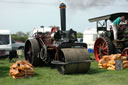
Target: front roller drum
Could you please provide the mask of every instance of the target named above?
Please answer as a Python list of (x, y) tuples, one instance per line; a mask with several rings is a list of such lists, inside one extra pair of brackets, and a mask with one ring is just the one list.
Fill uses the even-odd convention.
[(57, 64), (57, 69), (61, 74), (65, 74), (80, 73), (84, 73), (88, 72), (90, 68), (90, 64), (92, 64), (88, 61), (90, 60), (89, 54), (86, 48), (65, 48), (60, 50), (62, 51), (60, 52), (61, 54), (61, 58), (65, 59), (64, 60), (64, 64)]

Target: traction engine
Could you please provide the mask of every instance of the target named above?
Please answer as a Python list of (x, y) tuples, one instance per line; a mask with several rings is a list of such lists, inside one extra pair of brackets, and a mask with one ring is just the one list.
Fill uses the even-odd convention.
[(60, 31), (59, 27), (53, 27), (51, 30), (51, 32), (36, 32), (34, 35), (33, 39), (30, 39), (26, 40), (25, 47), (25, 52), (24, 50), (25, 55), (25, 59), (29, 61), (29, 62), (35, 66), (43, 65), (48, 64), (48, 65), (53, 64), (55, 64), (58, 71), (62, 74), (79, 73), (85, 73), (89, 71), (91, 62), (92, 61), (87, 50), (87, 44), (85, 43), (78, 43), (77, 40), (77, 32), (72, 29), (68, 30), (66, 30), (66, 5), (63, 3), (60, 4), (60, 9), (61, 25), (61, 29)]
[(107, 22), (109, 19), (112, 23), (116, 18), (123, 16), (125, 17), (125, 20), (128, 20), (128, 13), (124, 12), (121, 12), (117, 13), (111, 14), (104, 16), (102, 16), (94, 18), (89, 19), (90, 22), (96, 22), (97, 26), (97, 32), (98, 34), (101, 30), (102, 31), (102, 35), (101, 33), (100, 35), (96, 40), (94, 46), (94, 54), (97, 61), (98, 63), (99, 61), (102, 57), (102, 56), (107, 55), (120, 53), (121, 54), (124, 56), (128, 56), (128, 22), (127, 24), (125, 23), (120, 24), (117, 28), (118, 31), (117, 36), (118, 34), (118, 39), (116, 40), (114, 40), (113, 31), (111, 27), (111, 26), (110, 24), (110, 29), (107, 29)]

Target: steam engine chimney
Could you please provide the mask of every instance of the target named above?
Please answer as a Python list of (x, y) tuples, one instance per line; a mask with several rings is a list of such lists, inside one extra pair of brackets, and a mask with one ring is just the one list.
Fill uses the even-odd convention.
[(62, 31), (66, 31), (66, 5), (63, 3), (61, 3), (60, 6), (60, 17), (61, 25), (61, 29)]

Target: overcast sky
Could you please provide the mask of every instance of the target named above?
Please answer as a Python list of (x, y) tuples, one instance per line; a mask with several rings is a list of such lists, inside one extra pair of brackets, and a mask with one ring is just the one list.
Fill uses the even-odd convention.
[(60, 15), (59, 6), (61, 2), (64, 2), (67, 6), (66, 10), (67, 20), (67, 29), (73, 28), (75, 30), (79, 32), (83, 32), (85, 29), (92, 28), (96, 28), (95, 23), (91, 23), (87, 20), (90, 18), (105, 15), (118, 12), (128, 12), (128, 0), (88, 0), (0, 0), (0, 29), (10, 29), (12, 33), (14, 33), (20, 31), (24, 32), (28, 32), (32, 31), (33, 28), (37, 28), (43, 25), (44, 26), (52, 26), (57, 25), (55, 26), (60, 26)]

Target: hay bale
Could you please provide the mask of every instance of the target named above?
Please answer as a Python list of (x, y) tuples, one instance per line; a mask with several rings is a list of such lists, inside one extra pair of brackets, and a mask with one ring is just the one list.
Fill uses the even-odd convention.
[(34, 72), (33, 67), (28, 61), (22, 60), (24, 61), (17, 61), (16, 63), (12, 64), (12, 66), (10, 68), (9, 75), (13, 77), (12, 78), (16, 79), (29, 77), (34, 75)]
[[(98, 64), (99, 68), (109, 69), (108, 70), (117, 70), (117, 67), (118, 69), (126, 68), (127, 67), (127, 65), (123, 67), (121, 65), (122, 65), (121, 62), (119, 62), (120, 60), (122, 61), (123, 60), (123, 64), (128, 63), (128, 60), (126, 60), (127, 59), (126, 56), (121, 57), (121, 54), (104, 55), (104, 56), (102, 56), (102, 59), (99, 60), (99, 64)], [(118, 66), (120, 66), (119, 68)], [(125, 60), (125, 61), (124, 61)], [(118, 65), (117, 64), (118, 64)], [(119, 65), (120, 64), (120, 65)]]

